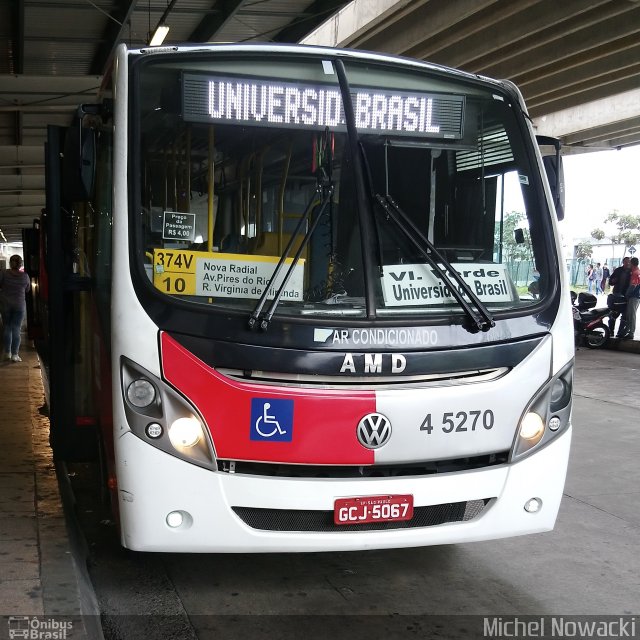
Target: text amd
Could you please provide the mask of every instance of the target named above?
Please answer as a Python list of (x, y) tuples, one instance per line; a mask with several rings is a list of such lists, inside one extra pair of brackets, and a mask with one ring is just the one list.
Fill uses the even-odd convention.
[(407, 363), (405, 355), (399, 354), (384, 354), (380, 353), (360, 354), (345, 353), (340, 373), (351, 373), (374, 374), (388, 373), (395, 374), (402, 373), (406, 368)]

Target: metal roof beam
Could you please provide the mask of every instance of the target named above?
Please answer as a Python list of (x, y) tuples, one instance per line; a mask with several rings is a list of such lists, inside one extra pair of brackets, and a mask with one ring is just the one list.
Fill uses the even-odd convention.
[[(533, 105), (537, 100), (545, 98), (554, 93), (561, 95), (571, 95), (574, 91), (601, 85), (617, 78), (624, 77), (630, 73), (637, 73), (640, 69), (640, 63), (634, 61), (640, 60), (640, 42), (635, 52), (625, 51), (601, 60), (595, 60), (573, 68), (527, 83), (518, 83), (518, 86), (526, 96), (527, 103)], [(554, 92), (549, 92), (551, 76), (553, 80), (553, 86), (559, 88)]]
[(635, 88), (623, 93), (581, 104), (579, 108), (574, 107), (542, 114), (534, 119), (534, 125), (538, 134), (561, 138), (570, 132), (583, 132), (590, 129), (606, 126), (613, 121), (615, 122), (629, 120), (638, 116), (638, 106), (640, 102), (640, 88)]
[[(448, 60), (451, 49), (459, 53), (467, 50), (467, 42), (476, 38), (484, 39), (485, 48), (487, 45), (485, 29), (532, 5), (538, 4), (541, 0), (515, 0), (508, 3), (502, 3), (491, 0), (474, 1), (468, 0), (453, 3), (440, 1), (427, 3), (410, 15), (409, 25), (396, 24), (393, 31), (394, 52), (400, 54), (436, 62), (445, 59), (448, 66), (456, 66)], [(371, 42), (364, 43), (365, 47), (373, 46), (376, 50), (387, 37), (386, 31)], [(403, 34), (408, 25), (409, 39), (403, 40)], [(447, 51), (438, 59), (438, 51)], [(496, 37), (499, 33), (500, 29), (496, 26)]]
[(76, 105), (84, 101), (95, 100), (97, 91), (100, 85), (100, 76), (47, 76), (25, 75), (5, 75), (0, 75), (0, 109), (13, 108), (21, 106), (44, 108), (63, 105)]
[(208, 42), (214, 39), (215, 34), (222, 29), (227, 22), (235, 15), (243, 4), (244, 0), (222, 0), (215, 4), (215, 9), (219, 10), (215, 13), (208, 13), (193, 31), (186, 41), (190, 42)]
[(15, 72), (19, 74), (23, 73), (24, 69), (24, 65), (25, 19), (24, 0), (17, 0), (19, 1), (14, 3), (14, 28), (17, 35), (15, 39), (16, 43), (14, 50), (15, 62)]
[(44, 147), (41, 145), (28, 146), (10, 145), (0, 145), (0, 168), (18, 168), (22, 166), (44, 166)]
[[(524, 51), (543, 46), (557, 39), (559, 34), (573, 33), (606, 18), (626, 10), (627, 6), (613, 5), (607, 0), (595, 0), (587, 5), (583, 0), (565, 0), (561, 3), (554, 0), (545, 0), (520, 7), (518, 3), (510, 4), (512, 12), (506, 13), (502, 2), (485, 12), (485, 17), (481, 22), (476, 15), (469, 22), (469, 27), (475, 27), (474, 32), (465, 34), (464, 43), (458, 39), (455, 45), (435, 48), (429, 41), (426, 46), (431, 48), (431, 59), (435, 62), (441, 62), (445, 60), (448, 65), (476, 71), (505, 60)], [(487, 27), (491, 35), (487, 38)]]
[(549, 92), (540, 98), (527, 101), (530, 114), (534, 117), (547, 113), (552, 113), (559, 110), (578, 106), (588, 102), (631, 90), (638, 87), (638, 75), (640, 71), (640, 62), (632, 67), (614, 71), (606, 78), (596, 79), (592, 82), (584, 82), (567, 89), (563, 88)]
[(629, 60), (634, 60), (633, 55), (638, 53), (638, 38), (636, 34), (617, 39), (612, 42), (569, 57), (555, 63), (547, 65), (543, 68), (520, 74), (513, 78), (519, 86), (523, 87), (542, 79), (554, 79), (554, 83), (558, 82), (557, 75), (568, 71), (572, 74), (579, 73), (581, 68), (586, 67), (602, 68), (608, 65), (609, 69), (615, 68), (618, 64), (626, 65)]
[[(16, 105), (2, 106), (0, 103), (0, 113), (10, 113), (17, 112), (35, 114), (45, 114), (49, 113), (53, 114), (72, 113), (76, 108), (78, 104), (77, 101), (72, 104), (40, 105)], [(50, 118), (47, 116), (47, 122), (43, 124), (56, 124), (53, 122), (49, 122)]]
[(524, 74), (534, 72), (542, 74), (547, 66), (557, 64), (581, 54), (587, 56), (594, 49), (608, 44), (615, 40), (640, 33), (640, 4), (628, 2), (618, 4), (628, 9), (624, 13), (596, 23), (578, 31), (567, 34), (560, 29), (554, 32), (554, 39), (545, 41), (539, 37), (532, 42), (537, 46), (518, 49), (518, 54), (507, 57), (504, 51), (489, 64), (482, 63), (474, 64), (473, 70), (493, 77), (506, 77), (517, 83)]
[(5, 193), (9, 191), (19, 191), (23, 192), (44, 190), (45, 184), (44, 174), (33, 175), (15, 174), (0, 174), (0, 193)]
[(24, 207), (13, 207), (4, 209), (0, 209), (0, 228), (4, 230), (6, 225), (15, 224), (19, 224), (23, 222), (31, 222), (32, 219), (40, 216), (41, 212), (42, 206), (26, 206)]
[[(637, 143), (638, 139), (638, 134), (640, 134), (640, 120), (636, 120), (636, 126), (631, 126), (630, 124), (624, 129), (611, 132), (607, 134), (595, 135), (588, 133), (586, 137), (582, 140), (580, 140), (581, 143), (590, 145), (598, 143), (625, 140), (629, 141), (632, 137)], [(573, 139), (579, 137), (576, 135), (574, 136), (567, 136), (567, 141), (569, 138)], [(567, 142), (567, 144), (573, 144), (573, 142)]]
[(316, 27), (321, 24), (342, 6), (346, 4), (346, 0), (317, 0), (304, 11), (300, 14), (287, 26), (276, 34), (271, 40), (275, 42), (289, 42), (296, 43)]
[(91, 74), (100, 75), (104, 73), (114, 54), (115, 49), (119, 42), (125, 40), (125, 34), (128, 29), (128, 24), (132, 13), (138, 0), (118, 0), (115, 4), (114, 8), (110, 14), (111, 18), (108, 21), (102, 35), (102, 41), (93, 58), (90, 67)]
[(9, 207), (15, 207), (19, 208), (27, 206), (38, 206), (43, 207), (45, 204), (45, 198), (44, 193), (16, 194), (0, 193), (0, 211), (5, 210)]
[(23, 144), (23, 115), (20, 111), (14, 113), (15, 127), (15, 133), (14, 140), (15, 144), (19, 146)]
[(301, 43), (313, 45), (346, 47), (344, 46), (357, 47), (362, 38), (369, 38), (383, 30), (386, 32), (396, 22), (404, 17), (407, 6), (420, 5), (429, 0), (354, 0), (301, 40)]

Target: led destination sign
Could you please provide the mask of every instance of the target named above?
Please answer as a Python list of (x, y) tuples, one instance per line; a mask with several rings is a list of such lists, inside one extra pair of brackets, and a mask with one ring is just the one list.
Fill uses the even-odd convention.
[[(205, 76), (185, 74), (183, 78), (183, 116), (186, 121), (312, 129), (330, 129), (346, 130), (346, 123), (340, 90), (334, 85), (315, 85), (303, 83), (289, 83), (260, 78), (238, 78)], [(352, 95), (356, 125), (361, 132), (425, 136), (437, 138), (458, 139), (462, 137), (464, 105), (464, 96), (401, 91), (392, 91), (369, 88), (353, 88)]]

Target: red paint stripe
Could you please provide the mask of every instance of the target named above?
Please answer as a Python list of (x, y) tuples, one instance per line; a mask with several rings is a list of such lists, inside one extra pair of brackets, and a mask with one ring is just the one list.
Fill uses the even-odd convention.
[[(356, 426), (363, 416), (376, 410), (375, 393), (370, 391), (298, 389), (281, 386), (268, 386), (235, 381), (221, 375), (196, 357), (167, 334), (161, 333), (161, 354), (163, 373), (167, 380), (193, 402), (206, 421), (212, 436), (217, 457), (222, 459), (324, 465), (365, 465), (374, 463), (374, 452), (360, 445), (356, 436)], [(250, 439), (251, 427), (251, 398), (270, 399), (288, 399), (294, 402), (292, 442), (255, 441)]]

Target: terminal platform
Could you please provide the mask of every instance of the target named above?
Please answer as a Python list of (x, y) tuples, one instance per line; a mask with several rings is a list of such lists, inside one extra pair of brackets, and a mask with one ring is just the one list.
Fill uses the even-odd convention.
[(68, 519), (73, 517), (72, 497), (68, 491), (64, 468), (54, 464), (49, 442), (49, 426), (39, 359), (33, 346), (24, 339), (20, 352), (22, 362), (3, 361), (0, 365), (0, 638), (32, 637), (17, 632), (34, 629), (66, 630), (67, 639), (102, 638), (98, 607), (87, 574), (82, 543), (74, 526)]

